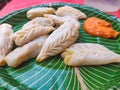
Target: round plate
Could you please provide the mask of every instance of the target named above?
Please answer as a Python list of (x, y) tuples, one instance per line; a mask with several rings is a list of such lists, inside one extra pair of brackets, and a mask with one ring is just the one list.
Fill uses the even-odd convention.
[[(63, 63), (63, 59), (58, 54), (57, 56), (49, 58), (49, 59), (41, 63), (36, 62), (34, 58), (24, 63), (16, 68), (12, 68), (7, 66), (3, 67), (0, 67), (0, 90), (2, 89), (13, 90), (49, 90), (47, 89), (54, 90), (81, 90), (81, 88), (86, 88), (89, 90), (108, 90), (108, 89), (112, 90), (116, 90), (120, 89), (120, 63), (116, 63), (112, 64), (97, 66), (89, 66), (71, 67), (67, 66)], [(79, 5), (78, 4), (58, 3), (55, 3), (51, 4), (44, 4), (23, 9), (12, 13), (6, 16), (0, 20), (0, 23), (8, 23), (12, 25), (13, 26), (13, 30), (16, 31), (20, 29), (23, 25), (24, 24), (30, 20), (26, 18), (26, 13), (28, 9), (39, 7), (52, 7), (56, 9), (61, 6), (68, 5), (78, 9), (85, 13), (88, 17), (90, 17), (94, 16), (105, 20), (111, 23), (113, 28), (117, 31), (120, 31), (120, 21), (115, 17), (104, 13), (98, 10), (91, 7)], [(83, 23), (85, 19), (78, 21), (81, 23), (80, 34), (78, 39), (77, 42), (83, 42), (98, 43), (103, 45), (113, 51), (119, 54), (120, 54), (120, 35), (115, 39), (107, 39), (99, 37), (95, 37), (88, 34), (83, 30)], [(75, 72), (77, 71), (78, 73)]]

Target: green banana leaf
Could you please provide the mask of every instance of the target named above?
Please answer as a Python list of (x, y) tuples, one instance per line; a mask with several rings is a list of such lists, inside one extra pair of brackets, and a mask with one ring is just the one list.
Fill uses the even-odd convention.
[[(1, 67), (0, 68), (0, 90), (80, 90), (84, 89), (91, 90), (120, 90), (120, 63), (115, 63), (106, 65), (96, 66), (85, 66), (73, 67), (67, 66), (63, 63), (63, 59), (58, 55), (53, 57), (52, 57), (45, 61), (41, 63), (36, 62), (34, 58), (24, 63), (16, 68), (12, 68), (7, 66)], [(82, 11), (89, 17), (90, 17), (94, 16), (105, 20), (111, 23), (113, 28), (117, 31), (120, 31), (120, 21), (115, 17), (111, 15), (109, 15), (91, 7), (79, 5), (78, 4), (62, 3), (54, 3), (50, 4), (44, 4), (16, 11), (0, 19), (0, 24), (3, 23), (8, 23), (12, 25), (13, 26), (13, 30), (16, 31), (20, 29), (23, 25), (24, 24), (30, 20), (26, 18), (26, 14), (27, 10), (37, 7), (52, 7), (56, 9), (61, 6), (68, 5), (76, 8)], [(78, 21), (81, 23), (80, 34), (79, 32), (79, 37), (76, 42), (83, 42), (98, 43), (103, 45), (116, 53), (120, 54), (120, 35), (115, 39), (107, 39), (99, 37), (95, 37), (88, 34), (83, 30), (83, 23), (85, 19)], [(75, 73), (78, 72), (80, 73)]]

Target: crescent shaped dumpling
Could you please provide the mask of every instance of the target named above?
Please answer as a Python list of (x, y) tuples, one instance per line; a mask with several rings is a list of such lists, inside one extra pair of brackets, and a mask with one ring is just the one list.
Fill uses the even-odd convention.
[(98, 44), (86, 43), (78, 43), (74, 44), (68, 48), (63, 52), (61, 56), (62, 56), (63, 59), (64, 57), (64, 62), (66, 65), (73, 66), (89, 65), (102, 65), (116, 62), (120, 62), (120, 55), (113, 52), (102, 45)]
[(38, 17), (43, 17), (44, 14), (54, 14), (55, 13), (55, 9), (48, 7), (41, 7), (39, 8), (34, 8), (27, 11), (27, 16), (30, 20), (31, 19)]
[(65, 49), (71, 45), (75, 42), (79, 35), (80, 24), (77, 20), (73, 19), (70, 19), (67, 21), (62, 25), (58, 28), (51, 34), (50, 35), (45, 42), (41, 50), (41, 51), (37, 57), (37, 61), (40, 62), (48, 58), (49, 57), (56, 55), (60, 53), (65, 50)]
[(52, 19), (50, 20), (55, 21), (53, 22), (57, 25), (61, 25), (66, 21), (70, 19), (70, 17), (63, 17), (51, 14), (44, 14), (44, 17), (47, 18)]
[(61, 16), (68, 16), (78, 20), (81, 19), (88, 17), (84, 14), (84, 13), (77, 9), (69, 6), (62, 6), (64, 7), (59, 7), (55, 13), (56, 15)]
[(46, 35), (42, 36), (41, 36), (37, 38), (29, 43), (24, 45), (25, 46), (19, 47), (15, 49), (6, 56), (4, 60), (6, 61), (7, 65), (12, 67), (16, 67), (26, 61), (37, 56), (39, 53), (44, 43), (48, 36)]
[(22, 29), (23, 29), (30, 26), (30, 25), (37, 24), (41, 25), (42, 26), (54, 26), (55, 25), (54, 21), (49, 18), (39, 17), (37, 17), (35, 18), (23, 25)]
[(13, 41), (14, 40), (16, 45), (19, 46), (21, 46), (28, 43), (38, 37), (42, 35), (48, 34), (49, 33), (54, 30), (54, 27), (50, 26), (42, 26), (38, 24), (34, 24), (32, 25), (28, 26), (30, 27), (24, 28), (14, 33), (13, 37)]
[(11, 50), (13, 46), (12, 36), (13, 34), (12, 26), (8, 24), (4, 23), (5, 24), (1, 24), (0, 27), (0, 66), (4, 66), (5, 64), (4, 58)]

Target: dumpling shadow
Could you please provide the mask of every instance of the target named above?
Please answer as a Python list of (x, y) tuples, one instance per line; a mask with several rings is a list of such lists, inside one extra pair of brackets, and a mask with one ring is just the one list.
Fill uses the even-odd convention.
[[(49, 58), (42, 62), (37, 62), (35, 63), (41, 67), (43, 67), (51, 69), (54, 69), (57, 70), (55, 69), (59, 70), (57, 69), (62, 70), (64, 69), (65, 71), (64, 67), (66, 67), (66, 66), (63, 61), (63, 60), (60, 55), (60, 54)], [(68, 67), (69, 67), (69, 66), (68, 65)], [(66, 68), (66, 70), (67, 70), (67, 69)]]
[(26, 61), (19, 65), (20, 66), (15, 67), (15, 69), (18, 69), (23, 68), (29, 65), (30, 65), (32, 68), (35, 62), (35, 58), (31, 58), (33, 59), (30, 59)]

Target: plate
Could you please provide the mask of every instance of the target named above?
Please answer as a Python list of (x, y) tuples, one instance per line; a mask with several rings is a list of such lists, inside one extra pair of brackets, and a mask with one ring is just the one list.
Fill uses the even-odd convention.
[[(115, 63), (106, 65), (96, 66), (89, 66), (71, 67), (67, 66), (63, 63), (63, 59), (58, 54), (57, 56), (49, 58), (49, 59), (41, 63), (36, 62), (34, 58), (24, 63), (18, 67), (16, 68), (12, 68), (7, 66), (3, 67), (0, 67), (0, 90), (49, 90), (80, 90), (84, 89), (93, 90), (116, 90), (120, 89), (120, 63)], [(23, 25), (24, 24), (30, 20), (26, 18), (26, 13), (28, 9), (39, 7), (52, 7), (56, 9), (61, 6), (68, 5), (78, 9), (82, 11), (89, 17), (90, 17), (94, 16), (105, 20), (111, 23), (113, 28), (117, 31), (120, 31), (120, 21), (115, 17), (111, 15), (106, 14), (94, 8), (86, 6), (78, 5), (79, 4), (61, 3), (54, 3), (50, 4), (44, 4), (27, 8), (20, 10), (14, 12), (4, 17), (0, 20), (0, 23), (8, 23), (12, 25), (13, 26), (13, 30), (16, 31), (20, 29)], [(85, 32), (84, 33), (83, 27), (83, 23), (85, 19), (78, 21), (81, 23), (80, 34), (78, 40), (77, 38), (77, 42), (83, 42), (88, 43), (86, 42), (93, 43), (98, 43), (103, 45), (113, 51), (119, 54), (120, 54), (120, 35), (115, 39), (103, 39), (105, 38), (91, 36)]]

